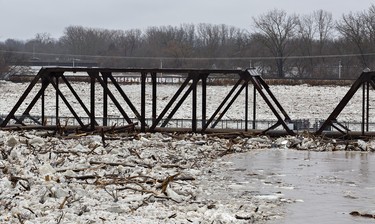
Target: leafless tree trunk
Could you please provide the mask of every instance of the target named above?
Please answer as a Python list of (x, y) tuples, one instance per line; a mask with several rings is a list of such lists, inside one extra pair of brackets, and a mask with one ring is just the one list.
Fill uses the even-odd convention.
[(296, 27), (298, 23), (298, 17), (294, 15), (288, 16), (286, 12), (282, 10), (275, 9), (271, 11), (256, 18), (253, 18), (254, 23), (257, 30), (263, 37), (262, 41), (272, 53), (276, 60), (277, 69), (277, 73), (279, 77), (284, 77), (284, 65), (285, 61), (292, 50), (288, 48), (288, 44), (291, 39), (295, 37), (296, 31)]
[[(299, 32), (299, 48), (303, 56), (307, 56), (307, 59), (301, 59), (299, 65), (300, 75), (306, 75), (310, 78), (312, 76), (314, 71), (314, 67), (318, 67), (320, 68), (324, 67), (325, 62), (324, 57), (312, 58), (313, 55), (317, 56), (321, 56), (325, 54), (325, 48), (332, 39), (333, 22), (331, 13), (322, 10), (318, 10), (313, 12), (312, 14), (301, 17), (300, 22), (298, 28)], [(320, 69), (318, 74), (324, 73), (324, 71)]]

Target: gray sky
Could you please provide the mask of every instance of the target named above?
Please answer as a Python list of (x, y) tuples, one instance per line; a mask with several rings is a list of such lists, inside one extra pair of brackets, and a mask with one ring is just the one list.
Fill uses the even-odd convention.
[(24, 40), (34, 38), (37, 33), (49, 33), (52, 37), (57, 38), (62, 36), (65, 28), (71, 25), (80, 25), (86, 27), (127, 30), (134, 28), (144, 29), (151, 26), (158, 26), (167, 25), (178, 26), (184, 23), (190, 23), (197, 24), (202, 23), (225, 24), (251, 30), (252, 18), (276, 8), (285, 10), (289, 13), (304, 14), (309, 14), (316, 10), (321, 9), (331, 12), (335, 19), (340, 19), (343, 13), (356, 12), (367, 10), (375, 0), (105, 0), (0, 0), (0, 42), (10, 38)]

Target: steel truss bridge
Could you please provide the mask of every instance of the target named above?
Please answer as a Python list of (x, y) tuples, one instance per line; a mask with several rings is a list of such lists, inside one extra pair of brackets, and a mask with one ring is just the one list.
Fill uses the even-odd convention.
[[(244, 112), (241, 128), (226, 129), (227, 132), (247, 132), (272, 135), (277, 134), (294, 135), (295, 133), (291, 127), (292, 121), (265, 81), (255, 69), (235, 70), (200, 69), (172, 69), (94, 68), (72, 67), (43, 67), (34, 78), (7, 116), (0, 120), (0, 126), (4, 128), (17, 127), (47, 127), (46, 118), (50, 118), (51, 114), (46, 114), (46, 90), (50, 85), (54, 90), (54, 105), (55, 111), (53, 116), (55, 120), (53, 127), (61, 126), (60, 121), (63, 117), (59, 109), (61, 104), (65, 104), (76, 124), (75, 128), (84, 131), (91, 131), (101, 127), (114, 126), (108, 122), (114, 119), (109, 113), (109, 103), (113, 104), (121, 117), (116, 117), (126, 121), (127, 125), (136, 127), (142, 132), (170, 131), (168, 127), (168, 123), (176, 120), (174, 116), (184, 103), (191, 99), (191, 105), (190, 118), (184, 119), (186, 126), (173, 131), (180, 131), (202, 133), (221, 131), (217, 126), (223, 121), (223, 117), (233, 105), (240, 95), (244, 94), (245, 100), (240, 109)], [(354, 83), (351, 88), (329, 117), (322, 124), (315, 133), (320, 134), (327, 134), (327, 128), (333, 128), (336, 135), (372, 135), (369, 125), (369, 101), (370, 87), (375, 88), (375, 72), (364, 72)], [(353, 96), (362, 87), (363, 91), (362, 104), (362, 119), (360, 132), (353, 132), (337, 121), (337, 117)], [(216, 77), (230, 76), (236, 80), (231, 89), (221, 101), (218, 106), (207, 99), (207, 80)], [(177, 75), (184, 78), (177, 90), (162, 109), (158, 109), (158, 79), (164, 75)], [(114, 74), (138, 74), (141, 80), (140, 89), (140, 103), (132, 101)], [(257, 129), (257, 104), (259, 95), (274, 116), (275, 122), (263, 129)], [(88, 90), (90, 98), (88, 102), (82, 99), (71, 83), (75, 80), (71, 73), (85, 74), (90, 84)], [(36, 105), (40, 101), (40, 114), (32, 116), (31, 111)], [(146, 88), (151, 86), (151, 100), (146, 100)], [(101, 93), (102, 105), (98, 107), (96, 99)], [(68, 99), (67, 94), (73, 95), (75, 103)], [(20, 113), (20, 108), (24, 103), (28, 106)], [(61, 90), (63, 85), (68, 89), (69, 94)], [(77, 112), (83, 110), (85, 114), (85, 119)], [(95, 116), (100, 109), (102, 116)], [(214, 113), (207, 114), (208, 108)], [(97, 87), (100, 87), (101, 91), (97, 93)], [(151, 110), (146, 110), (146, 107), (151, 107)]]

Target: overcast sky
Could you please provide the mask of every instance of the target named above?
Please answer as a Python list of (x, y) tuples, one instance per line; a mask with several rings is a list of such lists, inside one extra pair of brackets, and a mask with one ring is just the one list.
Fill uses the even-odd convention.
[(276, 8), (285, 10), (289, 13), (304, 14), (309, 14), (316, 10), (322, 9), (331, 12), (335, 19), (340, 19), (343, 13), (356, 12), (367, 10), (375, 0), (0, 0), (0, 42), (9, 38), (23, 40), (34, 38), (37, 33), (49, 33), (52, 37), (57, 38), (62, 36), (65, 28), (72, 25), (78, 25), (86, 27), (127, 30), (134, 28), (144, 29), (151, 26), (171, 25), (176, 26), (185, 23), (199, 24), (200, 23), (225, 24), (251, 30), (252, 18)]

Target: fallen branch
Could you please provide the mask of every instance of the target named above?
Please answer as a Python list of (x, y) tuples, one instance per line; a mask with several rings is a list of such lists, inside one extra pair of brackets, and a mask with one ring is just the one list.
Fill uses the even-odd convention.
[(20, 214), (18, 213), (17, 212), (17, 217), (20, 223), (23, 224), (24, 224), (24, 222)]
[(114, 202), (117, 202), (118, 201), (118, 197), (117, 190), (116, 189), (111, 192), (110, 192), (105, 188), (104, 187), (105, 192), (107, 192), (114, 200)]
[(141, 189), (139, 189), (132, 187), (127, 186), (125, 187), (115, 189), (119, 191), (124, 190), (131, 190), (140, 192), (145, 193), (150, 193), (156, 195), (157, 195), (157, 193), (151, 190)]
[(375, 219), (375, 215), (374, 214), (362, 213), (361, 213), (357, 211), (353, 211), (349, 213), (351, 214), (350, 215), (354, 216), (358, 216), (366, 218), (370, 218)]
[(92, 179), (96, 179), (100, 177), (96, 175), (84, 175), (82, 176), (65, 176), (65, 178), (70, 179), (85, 180)]
[(236, 219), (243, 220), (251, 220), (255, 218), (252, 216), (240, 216), (236, 214), (235, 217)]
[(133, 149), (129, 148), (128, 150), (132, 155), (136, 155), (138, 159), (142, 159), (139, 154), (136, 150), (137, 149)]
[(65, 214), (63, 211), (62, 213), (57, 220), (57, 224), (60, 224)]
[(79, 153), (85, 153), (87, 152), (82, 152), (70, 150), (65, 151), (67, 150), (60, 150), (58, 151), (53, 151), (53, 153), (58, 154), (72, 154), (78, 156), (79, 156)]
[(174, 218), (177, 217), (177, 214), (175, 213), (173, 214), (169, 216), (168, 215), (168, 219)]
[(187, 167), (183, 167), (179, 165), (173, 164), (162, 164), (161, 167), (164, 168), (176, 168), (183, 169), (187, 169)]
[(182, 176), (178, 177), (175, 177), (174, 180), (177, 181), (177, 180), (182, 181), (192, 181), (196, 180), (194, 177), (190, 176)]
[(165, 194), (165, 192), (170, 182), (172, 182), (176, 176), (177, 178), (177, 176), (181, 174), (179, 173), (176, 174), (172, 176), (168, 176), (163, 182), (161, 186), (161, 193)]
[(126, 167), (136, 167), (136, 165), (124, 163), (116, 162), (109, 162), (93, 161), (88, 162), (91, 164), (89, 165), (101, 165), (116, 166), (121, 166), (119, 165)]
[(101, 166), (91, 167), (75, 168), (67, 168), (56, 170), (56, 172), (65, 172), (69, 170), (72, 170), (74, 172), (87, 171), (91, 170), (95, 170), (100, 169), (104, 167), (102, 164)]
[[(14, 187), (18, 182), (25, 190), (30, 191), (30, 184), (28, 179), (26, 178), (14, 176), (10, 176), (10, 179), (9, 177), (10, 183), (11, 181)], [(26, 181), (27, 183), (27, 185), (25, 185), (20, 181)]]
[(64, 206), (66, 202), (70, 196), (66, 196), (63, 201), (60, 205), (59, 208), (60, 210), (63, 209)]
[(23, 208), (29, 211), (37, 217), (39, 216), (30, 208), (23, 206)]
[(93, 161), (88, 162), (92, 165), (98, 164), (105, 165), (114, 166), (118, 166), (122, 165), (120, 166), (134, 167), (141, 166), (145, 168), (151, 168), (153, 167), (149, 164), (139, 163), (137, 163), (137, 165), (125, 163), (119, 162), (107, 162)]

